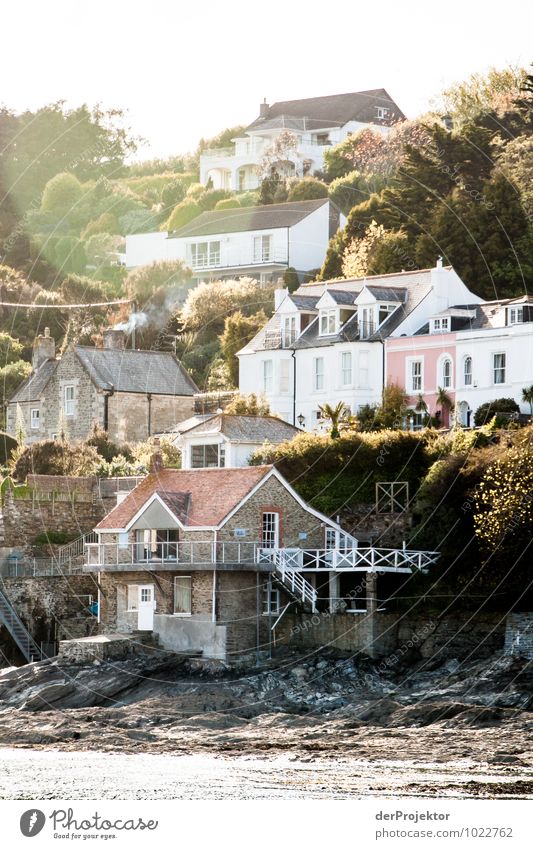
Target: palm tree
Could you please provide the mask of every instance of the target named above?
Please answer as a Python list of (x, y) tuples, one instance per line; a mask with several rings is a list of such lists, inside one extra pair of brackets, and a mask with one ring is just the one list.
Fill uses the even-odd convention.
[(533, 385), (531, 385), (522, 390), (522, 400), (530, 405), (530, 415), (533, 416)]
[(332, 439), (340, 438), (340, 424), (347, 416), (348, 410), (344, 402), (338, 402), (334, 407), (329, 404), (319, 405), (319, 409), (323, 418), (331, 422), (331, 427), (330, 434)]
[(437, 405), (441, 408), (441, 412), (444, 414), (445, 411), (450, 412), (454, 405), (452, 400), (450, 396), (445, 389), (439, 386), (436, 398)]
[(427, 423), (429, 416), (428, 406), (421, 392), (418, 396), (417, 403), (415, 407), (415, 411), (422, 414), (422, 418), (425, 425)]

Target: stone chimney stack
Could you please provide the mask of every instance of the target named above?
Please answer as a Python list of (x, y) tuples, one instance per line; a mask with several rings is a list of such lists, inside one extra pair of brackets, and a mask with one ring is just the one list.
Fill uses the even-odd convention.
[(266, 100), (266, 98), (264, 98), (263, 103), (260, 104), (260, 118), (267, 118), (269, 113), (269, 105)]
[(32, 363), (33, 370), (36, 371), (46, 360), (55, 358), (55, 341), (50, 335), (50, 331), (47, 326), (44, 331), (44, 335), (40, 335), (36, 337), (33, 344)]
[(122, 330), (111, 327), (103, 331), (103, 347), (107, 349), (121, 350), (125, 350), (125, 332)]
[(153, 474), (157, 474), (164, 469), (164, 461), (162, 452), (161, 452), (159, 440), (156, 438), (154, 441), (154, 449), (150, 459), (149, 472)]

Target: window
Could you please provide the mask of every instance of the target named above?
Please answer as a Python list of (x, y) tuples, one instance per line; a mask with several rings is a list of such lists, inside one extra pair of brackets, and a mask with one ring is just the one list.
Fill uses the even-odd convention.
[(410, 392), (418, 392), (422, 391), (422, 360), (413, 360), (410, 364), (410, 386), (411, 384)]
[(273, 360), (264, 360), (262, 366), (263, 364), (262, 379), (262, 389), (263, 393), (272, 393), (273, 389)]
[(524, 313), (523, 306), (516, 307), (512, 307), (508, 308), (507, 313), (507, 324), (510, 325), (514, 324), (523, 323)]
[(396, 310), (396, 306), (392, 304), (380, 304), (378, 311), (378, 324), (381, 325), (385, 321), (386, 321), (390, 314)]
[(280, 360), (280, 394), (284, 394), (289, 392), (290, 386), (290, 360)]
[(335, 309), (320, 310), (320, 335), (331, 335), (337, 333), (337, 310)]
[(263, 615), (278, 615), (280, 612), (280, 594), (279, 590), (270, 586), (270, 593), (269, 590), (269, 584), (265, 584), (263, 588)]
[(138, 611), (138, 603), (139, 589), (137, 585), (128, 585), (127, 590), (127, 611)]
[(296, 316), (285, 316), (283, 320), (283, 346), (287, 347), (293, 344), (296, 338), (297, 333), (296, 330)]
[(506, 380), (506, 353), (497, 353), (493, 355), (493, 380), (494, 384), (504, 384)]
[(441, 323), (441, 327), (442, 331), (448, 331), (449, 327), (449, 319), (447, 316), (446, 318), (442, 318)]
[(376, 106), (376, 118), (379, 120), (383, 120), (389, 116), (390, 110), (389, 108), (380, 106)]
[(472, 386), (472, 356), (465, 356), (463, 363), (463, 380), (464, 386)]
[(316, 135), (316, 144), (320, 146), (329, 145), (330, 143), (329, 133), (321, 133)]
[(369, 337), (375, 331), (374, 320), (374, 307), (363, 307), (360, 309), (359, 326), (359, 330), (360, 338), (364, 339)]
[(324, 389), (324, 360), (321, 356), (313, 359), (313, 387), (315, 391), (320, 391)]
[(30, 423), (31, 429), (38, 429), (40, 425), (40, 411), (37, 407), (30, 410)]
[(445, 389), (450, 388), (452, 384), (452, 363), (449, 358), (445, 358), (442, 363), (442, 387)]
[(191, 448), (191, 468), (216, 468), (225, 466), (225, 446), (220, 444), (206, 444), (202, 445), (193, 445)]
[(174, 614), (179, 615), (191, 615), (192, 611), (192, 576), (175, 576), (174, 581)]
[(270, 235), (254, 236), (253, 255), (254, 262), (263, 262), (271, 260), (271, 244), (272, 238)]
[(437, 318), (433, 320), (432, 325), (433, 332), (449, 332), (449, 326), (450, 320), (448, 316), (443, 318)]
[(66, 385), (64, 388), (64, 412), (65, 416), (71, 417), (75, 415), (75, 385)]
[(439, 332), (441, 328), (441, 323), (440, 319), (435, 319), (433, 323), (433, 328), (435, 332)]
[(368, 352), (361, 352), (359, 355), (359, 385), (362, 389), (368, 387), (369, 378), (368, 363)]
[(262, 515), (262, 548), (279, 548), (279, 513), (275, 512), (264, 512)]
[(212, 242), (207, 242), (195, 243), (190, 245), (191, 264), (193, 268), (212, 266), (220, 264), (220, 241), (214, 241)]
[(346, 386), (351, 385), (352, 381), (352, 356), (351, 352), (343, 352), (341, 355), (341, 382), (342, 386)]

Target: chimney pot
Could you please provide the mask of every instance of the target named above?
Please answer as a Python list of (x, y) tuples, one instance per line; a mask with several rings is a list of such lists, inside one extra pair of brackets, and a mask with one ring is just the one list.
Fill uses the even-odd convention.
[(125, 350), (125, 335), (124, 331), (111, 327), (103, 331), (103, 347), (107, 349), (121, 350)]
[(268, 117), (269, 112), (269, 108), (270, 108), (266, 100), (266, 98), (265, 97), (263, 101), (260, 105), (260, 118), (264, 118)]

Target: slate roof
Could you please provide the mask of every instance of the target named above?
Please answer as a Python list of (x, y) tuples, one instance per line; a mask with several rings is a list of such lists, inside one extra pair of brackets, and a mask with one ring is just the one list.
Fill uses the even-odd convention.
[(124, 350), (75, 346), (76, 353), (92, 380), (100, 389), (134, 393), (149, 393), (163, 395), (180, 395), (191, 396), (198, 390), (193, 380), (173, 355), (165, 352), (134, 350)]
[(223, 413), (214, 415), (207, 420), (187, 430), (184, 435), (188, 436), (202, 436), (210, 434), (220, 433), (226, 436), (233, 442), (250, 443), (262, 443), (266, 441), (272, 443), (277, 443), (292, 439), (300, 430), (275, 416), (260, 416), (232, 415)]
[(339, 290), (328, 290), (328, 294), (332, 297), (336, 304), (343, 305), (354, 305), (354, 301), (356, 296), (351, 292), (347, 292)]
[(9, 399), (9, 403), (16, 403), (32, 401), (36, 401), (40, 399), (49, 381), (53, 375), (58, 365), (58, 360), (49, 359), (42, 363), (40, 367), (34, 372), (18, 387), (13, 396)]
[[(257, 119), (246, 129), (251, 130), (280, 126), (272, 122), (282, 117), (293, 120), (297, 124), (297, 119), (311, 119), (303, 129), (317, 129), (329, 127), (342, 126), (352, 120), (368, 123), (376, 123), (376, 106), (383, 106), (391, 109), (391, 114), (381, 123), (388, 124), (406, 117), (384, 88), (373, 90), (278, 102), (269, 107), (267, 116)], [(293, 129), (300, 129), (296, 124)]]
[(389, 287), (379, 287), (370, 285), (365, 288), (379, 301), (394, 301), (405, 302), (407, 290), (405, 288)]
[(181, 228), (169, 233), (168, 239), (192, 236), (204, 236), (237, 232), (282, 228), (294, 226), (325, 204), (330, 202), (327, 197), (313, 200), (224, 210), (215, 210), (203, 213), (192, 221)]
[(123, 501), (119, 504), (96, 526), (96, 530), (117, 529), (125, 528), (134, 517), (156, 492), (178, 519), (189, 528), (202, 527), (216, 527), (272, 470), (273, 466), (253, 466), (244, 468), (177, 470), (165, 469), (149, 475), (135, 487)]

